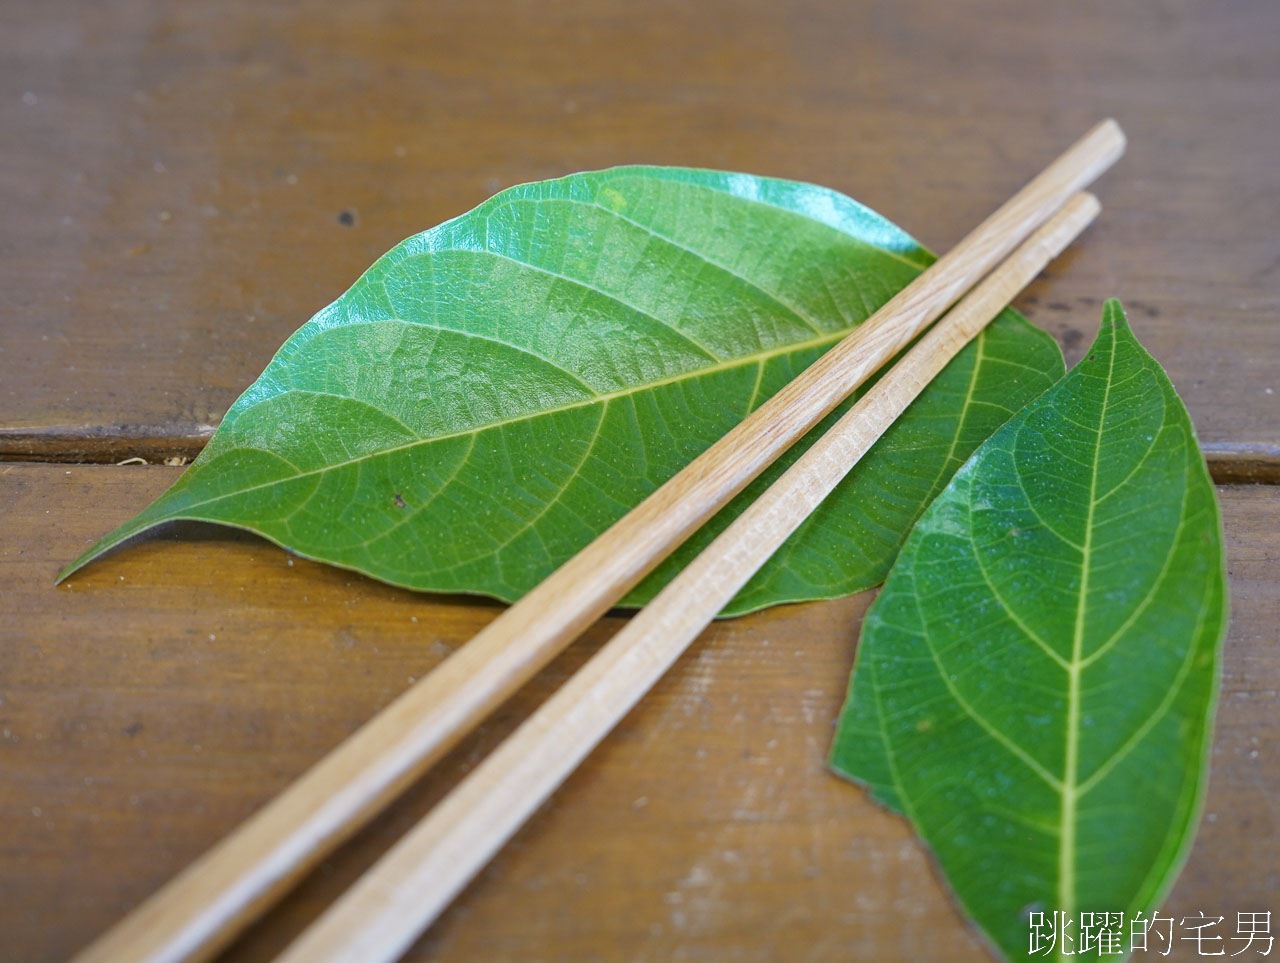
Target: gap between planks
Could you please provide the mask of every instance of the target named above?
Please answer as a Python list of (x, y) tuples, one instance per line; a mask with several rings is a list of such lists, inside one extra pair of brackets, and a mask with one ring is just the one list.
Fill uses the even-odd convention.
[[(0, 461), (15, 462), (110, 465), (139, 458), (150, 464), (160, 464), (171, 458), (195, 459), (213, 434), (217, 426), (195, 423), (175, 423), (156, 425), (128, 424), (0, 428)], [(1280, 443), (1236, 442), (1201, 443), (1212, 479), (1217, 484), (1280, 484)]]

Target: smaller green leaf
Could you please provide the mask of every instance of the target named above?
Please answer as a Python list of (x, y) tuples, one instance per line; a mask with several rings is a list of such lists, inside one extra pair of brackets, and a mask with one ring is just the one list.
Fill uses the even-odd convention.
[(1029, 959), (1029, 914), (1149, 912), (1171, 885), (1193, 839), (1204, 787), (1226, 605), (1220, 522), (1214, 492), (1187, 413), (1161, 368), (1133, 337), (1118, 301), (1107, 303), (1098, 339), (1081, 364), (992, 436), (959, 471), (917, 524), (865, 621), (850, 689), (830, 757), (834, 770), (867, 785), (877, 801), (905, 814), (934, 853), (967, 911), (1010, 959)]

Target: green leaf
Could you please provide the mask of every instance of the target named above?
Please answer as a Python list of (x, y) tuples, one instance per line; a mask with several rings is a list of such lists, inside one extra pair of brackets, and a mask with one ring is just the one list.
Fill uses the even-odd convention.
[(1029, 913), (1144, 912), (1156, 905), (1172, 882), (1193, 839), (1204, 787), (1226, 605), (1220, 522), (1214, 492), (1187, 413), (1164, 372), (1133, 337), (1118, 301), (1106, 304), (1099, 337), (1081, 364), (992, 436), (954, 477), (916, 526), (865, 621), (850, 689), (830, 758), (834, 769), (867, 785), (876, 799), (909, 817), (970, 915), (1011, 959), (1029, 958)]
[[(933, 257), (897, 228), (847, 197), (823, 188), (738, 174), (630, 166), (520, 186), (500, 193), (472, 211), (400, 244), (287, 341), (255, 384), (235, 403), (204, 452), (167, 493), (72, 564), (64, 575), (129, 537), (172, 518), (205, 520), (249, 529), (300, 553), (415, 589), (480, 593), (509, 601), (523, 594), (790, 380), (927, 266)], [(1051, 338), (1007, 311), (923, 395), (866, 464), (733, 602), (731, 614), (778, 602), (842, 595), (880, 582), (916, 517), (978, 443), (1061, 374), (1061, 356)], [(737, 513), (731, 505), (627, 600), (641, 603)]]

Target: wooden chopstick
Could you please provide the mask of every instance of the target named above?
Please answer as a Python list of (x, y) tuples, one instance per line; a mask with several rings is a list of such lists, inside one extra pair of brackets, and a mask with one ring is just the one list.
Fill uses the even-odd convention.
[(604, 612), (774, 460), (950, 306), (1076, 192), (1094, 180), (1124, 152), (1125, 139), (1117, 123), (1108, 119), (1085, 135), (952, 249), (783, 389), (370, 721), (276, 798), (76, 958), (74, 963), (166, 963), (208, 959), (321, 859), (365, 823)]
[(277, 959), (279, 963), (388, 963), (398, 958), (530, 816), (655, 683), (703, 629), (827, 495), (945, 365), (1035, 276), (1093, 220), (1100, 209), (1097, 199), (1084, 192), (1076, 196), (948, 314), (853, 407), (537, 711)]

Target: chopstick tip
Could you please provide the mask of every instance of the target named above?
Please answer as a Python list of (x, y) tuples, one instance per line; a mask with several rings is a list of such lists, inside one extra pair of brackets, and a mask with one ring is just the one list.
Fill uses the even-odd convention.
[(1073, 203), (1080, 208), (1082, 212), (1087, 212), (1090, 221), (1097, 216), (1101, 210), (1101, 204), (1098, 198), (1091, 191), (1080, 191), (1073, 199)]
[(1096, 126), (1095, 132), (1104, 136), (1113, 141), (1118, 155), (1123, 153), (1127, 145), (1127, 138), (1122, 128), (1116, 119), (1112, 117), (1107, 117)]

